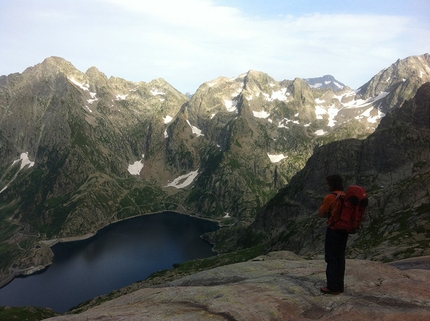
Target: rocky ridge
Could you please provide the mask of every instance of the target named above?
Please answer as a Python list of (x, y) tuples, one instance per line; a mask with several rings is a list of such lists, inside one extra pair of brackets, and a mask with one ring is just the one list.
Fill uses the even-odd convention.
[(326, 75), (322, 77), (313, 78), (309, 78), (305, 79), (305, 80), (311, 88), (320, 89), (325, 89), (330, 88), (334, 91), (338, 91), (344, 88), (345, 86), (343, 83), (337, 80), (331, 75)]
[(209, 320), (354, 320), (427, 320), (430, 313), (430, 293), (427, 284), (430, 280), (430, 271), (422, 268), (429, 264), (429, 258), (420, 260), (423, 265), (418, 264), (407, 270), (414, 263), (409, 260), (408, 266), (401, 262), (403, 270), (383, 263), (361, 260), (347, 260), (346, 288), (343, 294), (337, 296), (323, 295), (318, 289), (325, 284), (325, 262), (321, 260), (305, 260), (290, 252), (271, 252), (254, 260), (216, 268), (202, 272), (155, 287), (144, 288), (99, 305), (79, 314), (70, 314), (48, 319), (52, 321), (103, 320)]

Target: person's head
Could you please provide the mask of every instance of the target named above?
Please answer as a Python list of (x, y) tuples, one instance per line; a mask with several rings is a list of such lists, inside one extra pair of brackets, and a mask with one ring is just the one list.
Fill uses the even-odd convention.
[(342, 179), (339, 174), (338, 176), (337, 174), (335, 175), (329, 175), (326, 179), (328, 186), (330, 191), (341, 190), (343, 190), (343, 184)]

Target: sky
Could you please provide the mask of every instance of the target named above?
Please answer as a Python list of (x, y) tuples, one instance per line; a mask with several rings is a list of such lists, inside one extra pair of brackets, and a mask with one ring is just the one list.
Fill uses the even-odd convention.
[(388, 67), (397, 60), (430, 52), (430, 0), (365, 0), (359, 1), (339, 0), (163, 0), (0, 0), (0, 75), (19, 73), (51, 56), (59, 56), (69, 61), (79, 70), (83, 72), (94, 65), (108, 77), (113, 76), (136, 82), (163, 78), (182, 93), (194, 93), (201, 84), (222, 76), (234, 78), (250, 70), (262, 71), (277, 80), (318, 77), (329, 74), (353, 89), (359, 88), (381, 70)]

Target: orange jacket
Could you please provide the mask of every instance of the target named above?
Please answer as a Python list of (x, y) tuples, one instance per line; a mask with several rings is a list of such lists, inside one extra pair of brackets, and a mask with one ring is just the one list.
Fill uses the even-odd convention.
[(319, 209), (318, 214), (319, 217), (330, 218), (330, 214), (331, 208), (336, 199), (336, 197), (338, 193), (342, 193), (344, 191), (336, 190), (329, 194), (325, 196), (325, 197)]

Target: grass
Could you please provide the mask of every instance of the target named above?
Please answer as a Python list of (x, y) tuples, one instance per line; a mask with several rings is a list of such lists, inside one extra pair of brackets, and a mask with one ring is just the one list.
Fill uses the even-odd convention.
[(253, 247), (223, 254), (203, 259), (189, 261), (179, 264), (175, 264), (173, 269), (156, 272), (149, 276), (145, 281), (150, 281), (161, 280), (164, 282), (168, 281), (184, 276), (194, 274), (194, 273), (221, 266), (242, 262), (252, 259), (260, 255), (264, 254), (264, 245), (259, 245)]
[(48, 309), (41, 308), (35, 307), (0, 307), (0, 320), (5, 321), (14, 321), (18, 320), (23, 321), (36, 321), (60, 315), (52, 310)]

